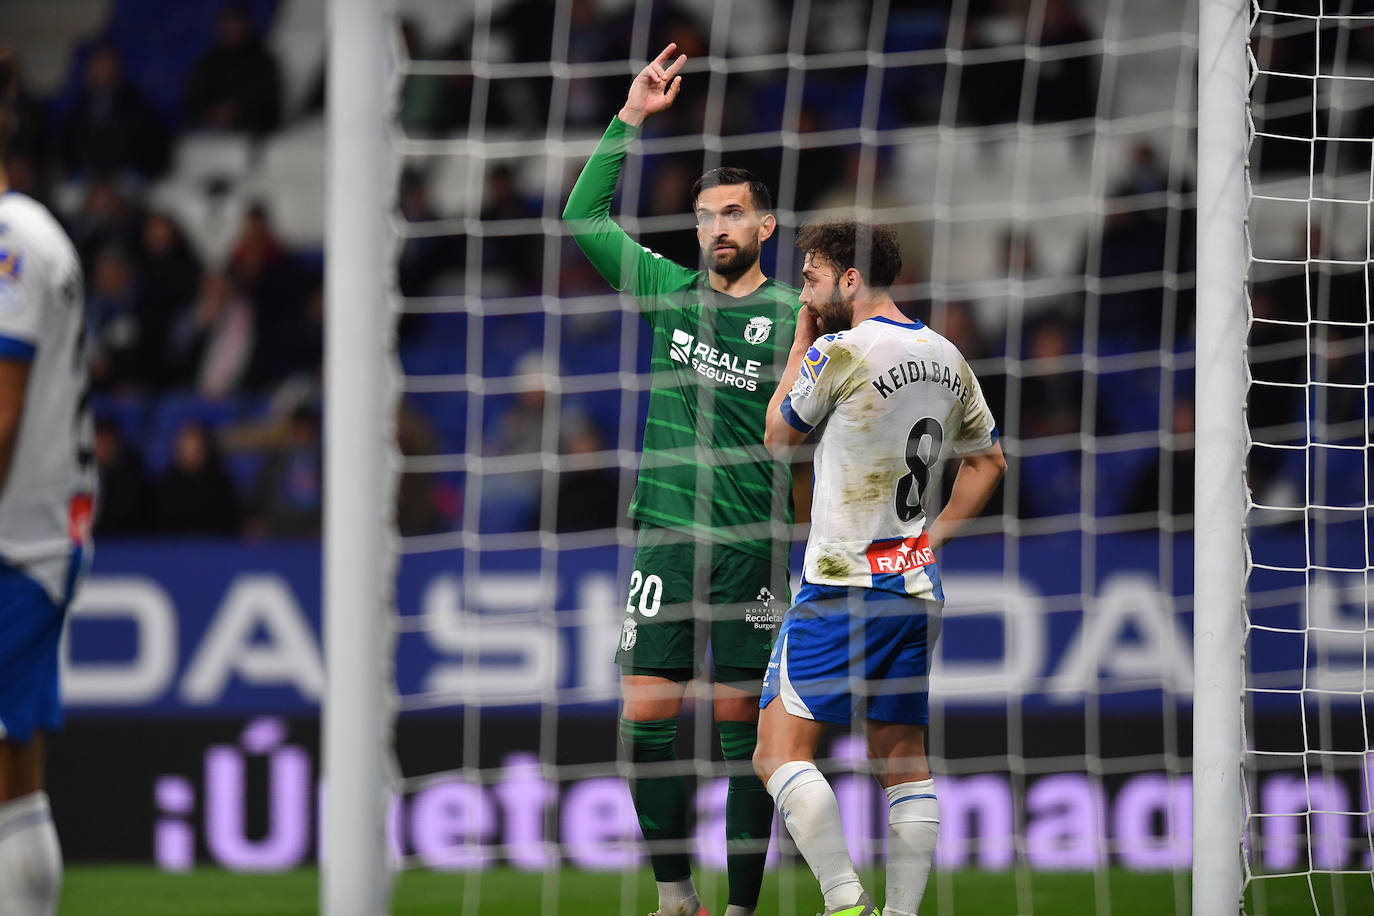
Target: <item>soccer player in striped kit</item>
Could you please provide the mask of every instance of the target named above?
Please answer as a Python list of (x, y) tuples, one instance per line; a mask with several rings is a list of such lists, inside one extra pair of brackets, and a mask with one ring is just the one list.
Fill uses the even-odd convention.
[[(756, 765), (792, 837), (820, 882), (827, 916), (876, 916), (878, 909), (861, 885), (846, 844), (834, 792), (813, 761), (824, 724), (864, 719), (870, 760), (890, 802), (885, 916), (916, 916), (928, 877), (938, 831), (938, 805), (923, 745), (928, 715), (928, 678), (944, 597), (934, 553), (986, 504), (1005, 470), (996, 427), (975, 376), (955, 346), (927, 326), (903, 316), (888, 291), (902, 265), (896, 234), (882, 226), (842, 221), (804, 226), (795, 243), (804, 256), (800, 313), (786, 371), (770, 402), (765, 442), (781, 461), (825, 422), (814, 457), (815, 485), (802, 585), (784, 620), (765, 677)], [(963, 459), (949, 501), (938, 518), (927, 525), (925, 504), (947, 458)]]
[(73, 244), (43, 205), (9, 188), (2, 155), (16, 127), (18, 73), (12, 53), (0, 49), (0, 912), (8, 916), (38, 916), (55, 912), (62, 876), (61, 854), (44, 787), (44, 734), (63, 723), (58, 691), (58, 645), (64, 617), (89, 549), (94, 484), (93, 428), (87, 404), (88, 369), (84, 340), (84, 301), (81, 270)]
[(660, 893), (657, 916), (706, 916), (693, 883), (687, 851), (688, 801), (684, 779), (674, 768), (677, 727), (687, 682), (700, 673), (708, 640), (714, 665), (713, 707), (730, 778), (725, 814), (729, 902), (724, 916), (753, 916), (759, 894), (773, 815), (771, 800), (749, 764), (756, 743), (760, 683), (789, 591), (787, 564), (792, 516), (791, 473), (763, 448), (764, 408), (785, 366), (799, 306), (796, 290), (764, 276), (759, 263), (760, 249), (776, 228), (768, 188), (745, 169), (719, 168), (702, 175), (691, 192), (703, 265), (681, 266), (637, 244), (611, 219), (610, 206), (626, 150), (646, 117), (671, 105), (679, 91), (685, 55), (674, 58), (671, 44), (634, 79), (626, 102), (575, 183), (563, 215), (577, 243), (609, 284), (632, 295), (653, 332), (652, 384), (638, 480), (630, 511), (639, 531), (619, 649), (623, 703), (620, 732), (626, 758), (636, 766), (630, 787)]

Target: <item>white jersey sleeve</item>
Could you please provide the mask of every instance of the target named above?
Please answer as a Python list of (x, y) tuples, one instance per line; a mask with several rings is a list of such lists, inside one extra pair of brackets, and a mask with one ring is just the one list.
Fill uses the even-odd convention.
[(800, 431), (810, 433), (832, 411), (836, 403), (850, 386), (849, 371), (854, 363), (844, 342), (844, 331), (819, 337), (803, 359), (796, 382), (782, 404), (781, 410), (788, 423)]
[(977, 380), (956, 346), (919, 322), (904, 323), (874, 317), (847, 331), (819, 338), (806, 356), (797, 380), (780, 408), (787, 422), (803, 432), (825, 424), (814, 457), (815, 480), (811, 527), (804, 568), (805, 580), (811, 584), (885, 589), (937, 600), (943, 598), (938, 570), (926, 539), (926, 509), (946, 459), (988, 450), (997, 440), (997, 430)]

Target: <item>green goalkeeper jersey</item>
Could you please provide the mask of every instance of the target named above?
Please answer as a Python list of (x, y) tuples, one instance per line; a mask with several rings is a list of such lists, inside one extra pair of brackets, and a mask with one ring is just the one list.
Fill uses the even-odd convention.
[(706, 270), (685, 268), (637, 244), (611, 219), (610, 208), (626, 149), (638, 131), (616, 118), (612, 122), (574, 186), (563, 215), (575, 239), (599, 272), (618, 290), (631, 292), (653, 332), (650, 397), (637, 486), (629, 512), (640, 523), (682, 530), (765, 557), (776, 556), (774, 539), (788, 540), (788, 529), (771, 527), (778, 521), (792, 522), (791, 468), (772, 459), (762, 443), (766, 408), (786, 364), (799, 307), (798, 291), (771, 278), (751, 294), (737, 298), (713, 290)]

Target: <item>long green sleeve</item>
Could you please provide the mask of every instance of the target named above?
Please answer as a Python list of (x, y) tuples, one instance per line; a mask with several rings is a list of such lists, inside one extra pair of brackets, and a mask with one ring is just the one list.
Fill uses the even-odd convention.
[(610, 209), (626, 150), (639, 131), (618, 118), (614, 118), (572, 189), (563, 216), (575, 240), (601, 275), (617, 290), (628, 291), (637, 297), (646, 297), (680, 288), (692, 282), (698, 273), (651, 252), (634, 241), (611, 217)]

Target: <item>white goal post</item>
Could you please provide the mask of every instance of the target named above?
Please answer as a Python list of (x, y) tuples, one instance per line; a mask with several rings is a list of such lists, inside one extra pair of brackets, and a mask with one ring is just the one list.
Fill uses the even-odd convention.
[(389, 911), (390, 872), (383, 827), (391, 783), (387, 771), (391, 686), (390, 654), (394, 565), (390, 538), (393, 495), (386, 418), (393, 408), (387, 269), (393, 236), (384, 216), (393, 187), (383, 113), (390, 75), (386, 12), (379, 0), (330, 0), (328, 26), (328, 137), (325, 359), (325, 460), (323, 619), (327, 684), (322, 723), (324, 801), (320, 909), (331, 916), (375, 916)]
[(1245, 241), (1248, 66), (1246, 51), (1250, 19), (1249, 0), (1201, 0), (1199, 11), (1198, 98), (1197, 358), (1194, 595), (1193, 841), (1193, 913), (1197, 916), (1230, 916), (1240, 909), (1242, 886), (1240, 838), (1242, 830), (1242, 659), (1245, 581), (1244, 523), (1246, 274), (1247, 254)]

